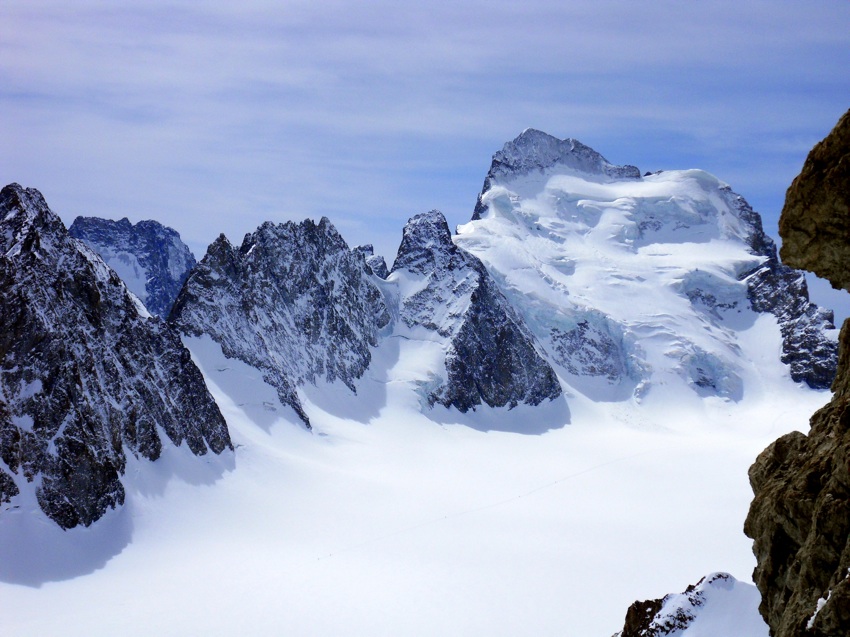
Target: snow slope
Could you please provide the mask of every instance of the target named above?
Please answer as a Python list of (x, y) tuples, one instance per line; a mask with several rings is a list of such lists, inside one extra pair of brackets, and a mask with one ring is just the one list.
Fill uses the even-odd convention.
[[(620, 628), (631, 602), (680, 590), (703, 574), (721, 569), (746, 582), (755, 562), (741, 528), (750, 497), (745, 471), (757, 453), (777, 435), (801, 424), (828, 396), (793, 383), (779, 368), (770, 392), (750, 392), (739, 401), (681, 401), (635, 409), (628, 403), (595, 403), (576, 393), (570, 403), (572, 423), (536, 436), (481, 428), (539, 418), (549, 427), (564, 423), (565, 413), (520, 406), (509, 412), (482, 408), (467, 415), (437, 407), (432, 420), (421, 414), (415, 389), (419, 353), (414, 343), (387, 338), (373, 354), (378, 364), (358, 382), (356, 396), (342, 386), (324, 385), (299, 394), (315, 430), (306, 432), (252, 368), (224, 356), (208, 337), (186, 340), (230, 426), (236, 450), (235, 466), (190, 464), (177, 449), (161, 462), (128, 467), (127, 505), (106, 517), (106, 525), (69, 532), (62, 566), (43, 562), (27, 571), (26, 560), (38, 560), (40, 538), (14, 538), (16, 559), (10, 561), (8, 535), (0, 535), (0, 626), (5, 634), (252, 635), (508, 635), (527, 634), (610, 635)], [(764, 315), (752, 329), (777, 332)]]

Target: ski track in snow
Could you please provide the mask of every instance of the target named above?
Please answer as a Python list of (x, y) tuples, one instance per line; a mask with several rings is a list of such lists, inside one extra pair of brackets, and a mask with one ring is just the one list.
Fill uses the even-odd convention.
[(332, 558), (340, 553), (357, 549), (378, 542), (426, 527), (438, 524), (444, 521), (507, 505), (550, 488), (577, 477), (600, 469), (612, 464), (619, 463), (635, 457), (652, 453), (654, 451), (645, 451), (604, 462), (580, 471), (572, 473), (561, 478), (534, 488), (523, 493), (492, 503), (475, 507), (462, 511), (444, 515), (418, 524), (399, 529), (395, 531), (368, 539), (361, 542), (337, 549), (325, 556), (317, 558), (319, 560)]

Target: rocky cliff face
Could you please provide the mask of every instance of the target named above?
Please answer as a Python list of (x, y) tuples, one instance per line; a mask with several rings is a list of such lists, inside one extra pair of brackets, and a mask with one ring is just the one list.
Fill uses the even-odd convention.
[(322, 378), (329, 382), (340, 380), (352, 390), (371, 362), (370, 348), (376, 346), (379, 333), (390, 321), (390, 315), (378, 284), (380, 280), (368, 269), (362, 252), (350, 249), (328, 219), (324, 218), (317, 224), (310, 220), (301, 223), (263, 224), (236, 249), (222, 234), (209, 248), (207, 253), (190, 275), (174, 306), (170, 320), (184, 333), (192, 335), (208, 334), (220, 345), (226, 356), (237, 358), (262, 371), (266, 381), (276, 388), (282, 403), (292, 407), (306, 425), (310, 425), (296, 392), (298, 386)]
[(13, 184), (0, 192), (0, 373), (0, 500), (15, 506), (16, 498), (35, 497), (43, 511), (63, 528), (92, 524), (110, 508), (123, 504), (125, 492), (121, 480), (128, 452), (155, 461), (166, 444), (186, 444), (194, 454), (220, 453), (231, 447), (227, 427), (200, 374), (174, 331), (144, 310), (111, 269), (84, 244), (70, 237), (60, 219), (50, 210), (39, 192)]
[(828, 389), (835, 377), (838, 354), (838, 342), (825, 336), (827, 330), (835, 329), (833, 312), (810, 302), (804, 273), (779, 262), (775, 242), (764, 233), (760, 217), (743, 198), (730, 192), (739, 214), (752, 228), (747, 241), (753, 253), (766, 259), (755, 271), (742, 273), (741, 278), (746, 281), (751, 308), (757, 312), (769, 312), (777, 317), (783, 339), (781, 361), (789, 366), (791, 377), (798, 382), (804, 382), (814, 389)]
[(521, 403), (533, 405), (561, 396), (561, 387), (553, 370), (537, 351), (533, 337), (497, 287), (480, 260), (455, 246), (445, 218), (437, 210), (411, 217), (404, 229), (403, 237), (392, 271), (400, 287), (400, 320), (409, 329), (425, 328), (446, 340), (445, 376), (437, 375), (433, 386), (425, 388), (426, 398), (431, 405), (438, 403), (465, 412), (482, 404), (497, 407), (513, 407)]
[(363, 254), (366, 263), (371, 272), (380, 278), (385, 279), (388, 277), (389, 273), (386, 263), (383, 257), (379, 255), (375, 255), (373, 246), (370, 244), (365, 244), (367, 245), (357, 246), (355, 249)]
[[(832, 401), (812, 416), (810, 434), (792, 433), (777, 440), (758, 456), (748, 475), (755, 495), (743, 530), (754, 540), (754, 550), (758, 563), (753, 576), (763, 598), (760, 609), (774, 637), (833, 637), (850, 634), (850, 321), (845, 321), (839, 341), (839, 360)], [(848, 287), (850, 266), (850, 197), (850, 116), (848, 112), (829, 136), (811, 151), (801, 174), (790, 187), (779, 225), (783, 243), (782, 255), (791, 265), (808, 268), (830, 280), (835, 287)]]
[(77, 217), (69, 229), (71, 236), (83, 241), (101, 257), (122, 279), (127, 286), (144, 304), (151, 313), (162, 318), (166, 318), (189, 272), (195, 266), (195, 259), (176, 231), (152, 220), (142, 221), (134, 225), (125, 218), (117, 221), (88, 217)]
[(832, 282), (834, 287), (850, 290), (850, 272), (846, 266), (850, 261), (850, 224), (846, 223), (850, 215), (850, 126), (850, 111), (840, 119), (831, 134), (813, 148), (800, 174), (792, 183), (787, 192), (785, 205), (780, 220), (780, 234), (783, 238), (782, 259), (796, 267), (806, 269)]

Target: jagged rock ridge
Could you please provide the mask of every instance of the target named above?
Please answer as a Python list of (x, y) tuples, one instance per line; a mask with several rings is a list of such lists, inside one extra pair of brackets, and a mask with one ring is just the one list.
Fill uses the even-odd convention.
[(380, 330), (390, 322), (390, 316), (376, 277), (368, 269), (361, 251), (350, 249), (326, 217), (317, 224), (310, 220), (280, 224), (265, 223), (255, 232), (247, 235), (238, 249), (222, 235), (209, 247), (207, 253), (188, 278), (175, 304), (170, 319), (184, 333), (197, 336), (208, 334), (220, 345), (226, 356), (237, 358), (263, 371), (265, 380), (277, 389), (281, 402), (292, 407), (308, 427), (309, 420), (297, 395), (297, 386), (322, 378), (329, 382), (340, 380), (352, 390), (371, 362), (370, 348), (376, 346)]
[(196, 262), (190, 250), (182, 241), (176, 231), (150, 219), (133, 225), (126, 218), (116, 221), (91, 217), (77, 217), (69, 229), (70, 235), (83, 241), (98, 254), (114, 270), (119, 274), (127, 286), (144, 304), (151, 313), (164, 319), (168, 316), (172, 306), (186, 278)]
[[(844, 322), (839, 341), (839, 360), (831, 402), (813, 415), (808, 436), (795, 431), (778, 439), (759, 455), (748, 474), (755, 495), (743, 529), (754, 541), (753, 550), (758, 561), (753, 577), (762, 595), (761, 612), (770, 627), (773, 637), (832, 637), (850, 634), (850, 320)], [(846, 113), (826, 139), (812, 148), (801, 173), (789, 189), (780, 221), (784, 257), (793, 265), (814, 269), (816, 273), (827, 276), (835, 287), (846, 287), (850, 256), (846, 230), (850, 224), (850, 173), (846, 170), (850, 159), (850, 112)]]
[(226, 424), (178, 335), (158, 319), (149, 317), (111, 269), (81, 242), (70, 237), (60, 219), (49, 208), (39, 192), (12, 184), (0, 191), (0, 323), (0, 499), (9, 503), (33, 490), (41, 509), (64, 529), (93, 523), (109, 509), (123, 504), (125, 493), (121, 480), (128, 452), (155, 461), (166, 444), (185, 445), (197, 456), (232, 448)]
[(533, 337), (497, 287), (480, 260), (455, 246), (444, 216), (437, 210), (411, 217), (406, 225), (392, 272), (402, 288), (399, 316), (408, 329), (421, 327), (435, 332), (446, 340), (445, 377), (438, 375), (425, 391), (427, 402), (466, 411), (483, 404), (496, 407), (514, 407), (521, 403), (534, 405), (561, 396), (561, 388), (555, 373), (537, 351)]

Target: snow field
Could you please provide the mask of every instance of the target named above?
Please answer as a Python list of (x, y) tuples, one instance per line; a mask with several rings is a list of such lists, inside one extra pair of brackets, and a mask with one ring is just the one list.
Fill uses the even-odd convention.
[[(703, 171), (669, 171), (636, 181), (551, 170), (496, 184), (483, 196), (489, 214), (460, 228), (456, 243), (481, 258), (556, 366), (565, 396), (540, 406), (471, 412), (423, 408), (422, 397), (444, 372), (445, 342), (424, 328), (387, 327), (355, 394), (341, 383), (300, 387), (298, 396), (314, 428), (309, 433), (256, 370), (223, 355), (209, 337), (185, 339), (230, 427), (235, 453), (197, 459), (185, 449), (167, 449), (157, 463), (128, 461), (127, 504), (90, 528), (62, 532), (38, 511), (11, 510), (0, 519), (0, 632), (16, 635), (233, 635), (533, 635), (608, 636), (620, 629), (630, 603), (681, 591), (709, 573), (725, 570), (742, 582), (726, 616), (710, 606), (685, 635), (735, 634), (725, 620), (749, 610), (740, 637), (763, 637), (749, 583), (755, 560), (742, 528), (751, 497), (746, 471), (763, 448), (787, 430), (805, 430), (810, 415), (830, 397), (793, 383), (780, 359), (781, 337), (775, 317), (749, 311), (746, 282), (737, 279), (762, 259), (749, 253), (746, 224), (736, 215), (734, 195)], [(429, 280), (396, 273), (380, 284), (386, 294), (409, 297)], [(434, 308), (434, 319), (442, 324), (463, 309), (463, 299)], [(581, 348), (562, 337), (569, 332), (589, 335)], [(726, 588), (716, 586), (711, 598), (726, 599)]]
[[(363, 377), (356, 398), (343, 386), (327, 386), (302, 396), (315, 432), (304, 431), (293, 414), (278, 403), (272, 389), (248, 378), (253, 371), (223, 357), (209, 341), (188, 341), (229, 424), (236, 449), (234, 463), (212, 457), (199, 464), (180, 448), (156, 463), (139, 463), (128, 471), (128, 505), (103, 521), (114, 534), (101, 555), (80, 555), (77, 563), (39, 585), (15, 583), (5, 571), (0, 586), (0, 615), (6, 634), (252, 635), (510, 635), (527, 634), (610, 635), (619, 629), (631, 602), (679, 591), (709, 572), (723, 570), (746, 582), (755, 562), (741, 529), (751, 495), (745, 472), (756, 455), (781, 432), (800, 427), (828, 395), (804, 390), (784, 378), (780, 392), (748, 396), (739, 404), (723, 400), (658, 404), (594, 403), (578, 395), (569, 397), (571, 423), (538, 435), (483, 430), (492, 409), (467, 416), (442, 409), (437, 422), (420, 414), (408, 373), (416, 367), (414, 342), (408, 353), (391, 351), (391, 338), (374, 355), (390, 365), (386, 378)], [(538, 417), (537, 410), (518, 408), (494, 418), (501, 423)], [(96, 527), (74, 530), (77, 539), (104, 532)], [(550, 406), (551, 421), (565, 415)]]

